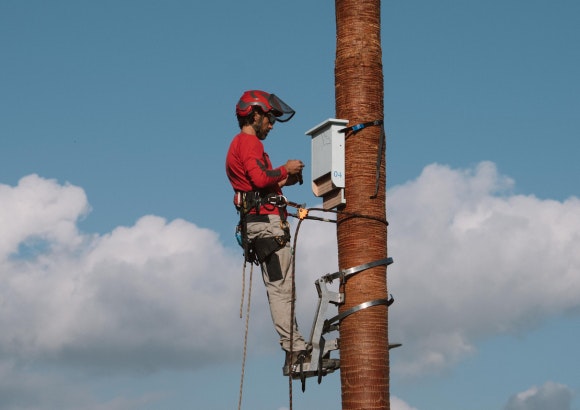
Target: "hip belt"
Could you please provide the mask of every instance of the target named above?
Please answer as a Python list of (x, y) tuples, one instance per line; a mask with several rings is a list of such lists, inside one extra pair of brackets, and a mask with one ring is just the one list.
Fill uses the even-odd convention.
[(245, 214), (249, 212), (254, 208), (258, 214), (260, 206), (270, 206), (280, 208), (284, 208), (287, 206), (288, 202), (287, 198), (283, 195), (274, 193), (263, 193), (255, 191), (244, 192), (240, 191), (235, 192), (233, 203), (237, 210)]

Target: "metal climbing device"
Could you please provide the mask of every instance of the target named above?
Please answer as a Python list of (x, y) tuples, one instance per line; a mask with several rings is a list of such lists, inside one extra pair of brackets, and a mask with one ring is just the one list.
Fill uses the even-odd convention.
[[(331, 318), (327, 318), (327, 314), (330, 303), (338, 306), (344, 303), (344, 293), (329, 290), (327, 285), (338, 279), (343, 283), (351, 276), (370, 268), (393, 263), (393, 259), (389, 257), (330, 274), (327, 274), (316, 280), (315, 284), (319, 298), (317, 310), (313, 324), (309, 344), (309, 356), (295, 364), (283, 366), (283, 375), (302, 380), (302, 390), (305, 391), (305, 379), (311, 377), (317, 377), (319, 385), (321, 383), (322, 377), (340, 368), (340, 359), (330, 357), (332, 351), (339, 351), (341, 339), (337, 338), (326, 340), (325, 335), (339, 330), (341, 320), (350, 315), (363, 309), (378, 305), (385, 305), (390, 306), (394, 301), (393, 297), (369, 301), (355, 306)], [(389, 349), (401, 346), (401, 344), (389, 345)]]

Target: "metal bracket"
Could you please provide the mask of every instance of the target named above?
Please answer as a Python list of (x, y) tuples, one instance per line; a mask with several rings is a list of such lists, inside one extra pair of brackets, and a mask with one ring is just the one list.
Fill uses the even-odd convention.
[(384, 265), (389, 265), (393, 263), (393, 259), (390, 257), (389, 257), (360, 265), (341, 271), (345, 279), (355, 274), (360, 272), (377, 266)]
[(330, 274), (325, 275), (315, 281), (315, 284), (319, 298), (317, 312), (312, 327), (309, 345), (311, 349), (310, 362), (299, 363), (291, 368), (287, 366), (283, 369), (286, 376), (292, 373), (292, 379), (301, 379), (303, 392), (305, 388), (305, 378), (317, 376), (319, 385), (323, 376), (340, 368), (340, 359), (329, 358), (331, 351), (340, 349), (340, 338), (326, 340), (324, 335), (333, 331), (339, 331), (339, 322), (347, 316), (363, 309), (378, 305), (385, 305), (390, 306), (394, 301), (393, 297), (386, 299), (378, 299), (360, 304), (330, 319), (326, 319), (330, 302), (337, 306), (344, 303), (344, 293), (335, 292), (328, 289), (327, 284), (331, 283), (336, 279), (340, 279), (342, 283), (355, 274), (374, 267), (393, 263), (393, 259), (390, 257), (367, 263)]
[(346, 317), (356, 312), (373, 306), (382, 305), (390, 306), (394, 302), (394, 298), (390, 294), (390, 298), (381, 299), (377, 299), (360, 304), (353, 307), (348, 310), (325, 321), (324, 325), (324, 329), (329, 329), (332, 323), (342, 321)]
[(340, 278), (341, 280), (345, 280), (355, 274), (374, 267), (382, 265), (389, 265), (393, 263), (393, 259), (390, 257), (386, 258), (363, 264), (330, 274), (326, 274), (318, 280), (322, 280), (328, 283), (332, 283), (333, 280)]

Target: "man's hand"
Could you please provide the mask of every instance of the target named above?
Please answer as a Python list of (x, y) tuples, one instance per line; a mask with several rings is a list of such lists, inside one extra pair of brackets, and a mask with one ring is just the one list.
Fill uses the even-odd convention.
[(288, 176), (284, 180), (280, 181), (278, 185), (281, 187), (286, 186), (290, 186), (298, 183), (303, 184), (302, 173), (303, 168), (304, 170), (304, 163), (300, 160), (288, 160), (284, 166), (286, 168)]
[(284, 184), (279, 186), (289, 186), (294, 185), (297, 183), (301, 184), (303, 183), (302, 174), (300, 173), (298, 174), (288, 175), (288, 176), (285, 180), (281, 181)]
[(288, 174), (290, 175), (294, 175), (301, 174), (302, 171), (304, 167), (304, 163), (300, 160), (288, 160), (284, 166), (286, 169)]

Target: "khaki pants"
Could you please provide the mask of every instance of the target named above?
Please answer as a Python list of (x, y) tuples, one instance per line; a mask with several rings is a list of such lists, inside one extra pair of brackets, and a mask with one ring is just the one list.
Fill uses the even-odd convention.
[[(292, 298), (292, 266), (293, 250), (289, 242), (284, 247), (275, 252), (261, 264), (262, 274), (267, 293), (272, 319), (276, 330), (280, 337), (280, 345), (286, 352), (291, 350), (295, 352), (306, 349), (305, 341), (299, 331), (295, 318), (291, 318)], [(281, 225), (281, 218), (277, 215), (268, 215), (269, 222), (247, 222), (247, 234), (249, 239), (283, 236), (284, 232)], [(292, 333), (292, 342), (290, 340), (292, 326), (294, 326)]]

